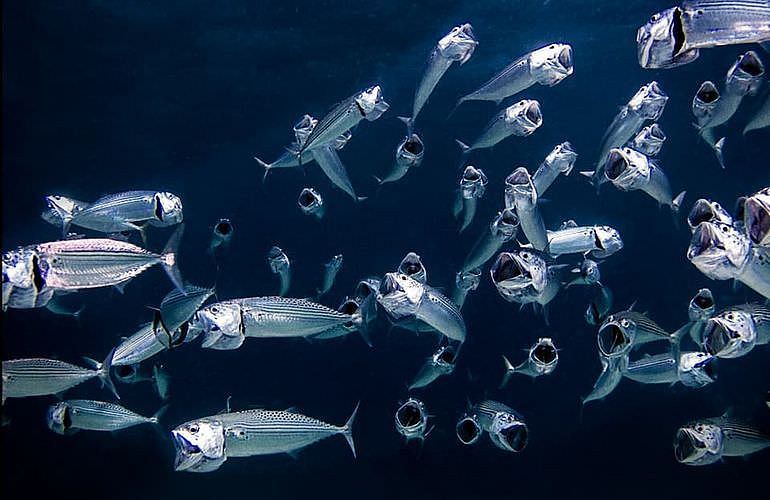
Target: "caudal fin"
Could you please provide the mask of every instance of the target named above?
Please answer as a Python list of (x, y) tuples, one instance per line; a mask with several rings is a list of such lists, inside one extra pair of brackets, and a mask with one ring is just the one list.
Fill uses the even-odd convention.
[(515, 372), (515, 368), (509, 361), (506, 356), (502, 356), (506, 370), (502, 380), (499, 388), (501, 389), (505, 387), (509, 381), (511, 377)]
[(255, 156), (252, 158), (264, 169), (264, 173), (262, 179), (262, 183), (264, 184), (271, 169), (271, 165), (265, 162), (259, 158)]
[(674, 212), (678, 212), (683, 202), (684, 198), (686, 194), (686, 191), (682, 191), (673, 199), (672, 204), (672, 209)]
[(343, 427), (343, 431), (342, 433), (346, 440), (355, 459), (357, 456), (352, 434), (352, 429), (355, 418), (360, 405), (360, 400), (356, 405), (352, 413), (348, 419)]
[(156, 411), (150, 419), (149, 419), (151, 423), (160, 425), (160, 418), (165, 414), (168, 409), (169, 405), (168, 404), (164, 404), (163, 406)]
[(467, 154), (471, 149), (472, 148), (460, 140), (456, 138), (456, 143), (458, 144), (461, 149), (463, 155)]
[(169, 239), (165, 247), (161, 256), (161, 263), (169, 278), (177, 289), (184, 295), (187, 295), (181, 275), (177, 265), (178, 250), (184, 229), (184, 224), (180, 224), (178, 228), (174, 232)]
[(407, 128), (407, 131), (408, 135), (411, 135), (413, 131), (414, 122), (414, 118), (410, 117), (398, 116), (397, 118), (405, 124)]
[(105, 386), (114, 394), (117, 399), (121, 399), (111, 378), (110, 373), (112, 366), (112, 359), (115, 352), (115, 347), (108, 354), (102, 363), (96, 363), (97, 375), (101, 381), (103, 387)]

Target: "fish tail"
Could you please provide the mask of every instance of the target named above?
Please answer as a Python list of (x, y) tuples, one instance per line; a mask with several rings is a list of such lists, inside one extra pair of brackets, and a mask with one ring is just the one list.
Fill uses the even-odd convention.
[(352, 413), (348, 419), (343, 427), (342, 433), (346, 440), (351, 450), (355, 459), (357, 456), (352, 434), (352, 430), (353, 424), (355, 419), (360, 405), (360, 400), (356, 405)]
[(378, 185), (379, 186), (383, 184), (383, 179), (377, 176), (373, 175), (371, 176), (374, 178)]
[(506, 356), (502, 356), (506, 370), (500, 385), (500, 389), (504, 388), (508, 383), (511, 377), (515, 372), (515, 368), (509, 361)]
[(154, 424), (160, 424), (160, 418), (165, 414), (168, 409), (169, 405), (165, 404), (159, 408), (149, 419), (150, 422)]
[(121, 399), (111, 378), (110, 373), (112, 366), (112, 360), (116, 349), (114, 347), (108, 354), (102, 363), (97, 363), (97, 375), (100, 379), (103, 387), (105, 386), (114, 394), (117, 399)]
[(462, 103), (463, 103), (468, 100), (467, 96), (462, 96), (464, 97), (459, 98), (456, 103), (455, 105), (447, 116), (445, 120), (449, 120), (453, 115)]
[(397, 118), (405, 124), (407, 128), (407, 132), (410, 136), (413, 132), (414, 121), (414, 117), (412, 117), (398, 116)]
[(180, 224), (169, 239), (165, 247), (161, 256), (161, 263), (170, 280), (174, 285), (183, 295), (187, 295), (183, 282), (182, 277), (177, 265), (177, 255), (179, 246), (184, 229), (184, 224)]
[(686, 190), (685, 190), (681, 192), (672, 200), (672, 210), (676, 213), (678, 212), (682, 204), (686, 194)]
[(272, 169), (271, 165), (265, 162), (259, 158), (255, 156), (252, 158), (264, 169), (264, 173), (262, 179), (262, 183), (264, 184), (271, 169)]
[(458, 144), (461, 149), (463, 155), (467, 154), (471, 149), (472, 148), (460, 140), (456, 138), (456, 143)]

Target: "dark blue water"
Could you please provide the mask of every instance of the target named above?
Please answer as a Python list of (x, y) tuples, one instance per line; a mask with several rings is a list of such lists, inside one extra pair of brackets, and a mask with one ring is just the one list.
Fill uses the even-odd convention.
[[(738, 196), (754, 192), (770, 182), (770, 134), (766, 131), (743, 137), (739, 131), (762, 99), (748, 99), (727, 129), (726, 170), (722, 169), (691, 127), (690, 99), (703, 79), (719, 81), (744, 46), (706, 50), (697, 62), (675, 70), (643, 71), (636, 61), (635, 32), (651, 13), (669, 6), (670, 0), (510, 2), (301, 2), (187, 1), (149, 2), (108, 0), (65, 2), (9, 1), (3, 4), (3, 249), (58, 238), (57, 229), (39, 220), (44, 195), (58, 193), (86, 200), (128, 189), (158, 189), (176, 192), (184, 200), (186, 228), (181, 254), (181, 268), (188, 282), (217, 285), (220, 299), (276, 293), (278, 287), (265, 262), (266, 250), (278, 243), (294, 260), (294, 296), (309, 296), (321, 281), (321, 266), (335, 253), (344, 253), (345, 265), (325, 303), (335, 307), (361, 277), (389, 272), (410, 249), (422, 255), (432, 285), (449, 289), (466, 253), (502, 203), (502, 180), (517, 164), (535, 168), (556, 143), (569, 139), (581, 155), (575, 170), (591, 169), (606, 125), (640, 85), (655, 78), (671, 97), (660, 123), (669, 137), (660, 158), (675, 191), (688, 189), (686, 205), (705, 195), (730, 207)], [(3, 490), (14, 497), (106, 495), (112, 498), (204, 498), (231, 496), (270, 498), (432, 498), (527, 497), (662, 498), (761, 494), (770, 460), (768, 453), (700, 469), (675, 463), (671, 444), (676, 427), (692, 418), (718, 415), (728, 408), (768, 421), (761, 401), (770, 385), (766, 347), (738, 360), (720, 362), (718, 382), (700, 391), (623, 382), (607, 400), (580, 407), (600, 370), (594, 332), (581, 318), (591, 292), (573, 287), (552, 301), (550, 328), (538, 316), (502, 301), (486, 275), (462, 311), (470, 333), (455, 373), (420, 392), (437, 426), (422, 448), (405, 445), (393, 427), (393, 412), (408, 395), (405, 388), (436, 340), (377, 323), (372, 350), (356, 336), (328, 342), (249, 340), (238, 350), (218, 352), (189, 345), (159, 357), (172, 375), (172, 400), (163, 428), (221, 410), (230, 395), (234, 409), (299, 407), (304, 413), (341, 425), (359, 399), (362, 403), (354, 433), (359, 457), (356, 461), (338, 436), (302, 451), (298, 461), (286, 456), (233, 459), (211, 474), (174, 473), (172, 443), (144, 426), (113, 434), (83, 432), (61, 437), (46, 429), (44, 414), (53, 397), (9, 401), (3, 411), (12, 421), (2, 430)], [(549, 228), (571, 218), (585, 224), (609, 224), (620, 230), (626, 247), (602, 265), (603, 282), (614, 290), (617, 309), (634, 302), (667, 329), (675, 329), (685, 322), (687, 302), (697, 289), (709, 285), (723, 306), (760, 298), (753, 291), (706, 279), (684, 258), (690, 234), (644, 194), (605, 189), (600, 196), (577, 174), (556, 181), (542, 210)], [(454, 138), (473, 139), (497, 109), (490, 103), (468, 103), (447, 121), (453, 102), (520, 54), (554, 41), (569, 42), (575, 51), (575, 74), (553, 88), (534, 86), (521, 96), (541, 100), (545, 125), (528, 139), (512, 138), (471, 158), (491, 179), (473, 226), (459, 237), (450, 212), (461, 161)], [(42, 355), (75, 362), (83, 355), (100, 358), (148, 317), (147, 305), (157, 305), (170, 286), (162, 272), (155, 268), (130, 283), (124, 294), (102, 289), (76, 295), (87, 306), (79, 323), (43, 310), (10, 310), (3, 315), (3, 359)], [(304, 112), (320, 117), (336, 102), (372, 84), (380, 84), (392, 109), (377, 122), (361, 124), (341, 156), (358, 191), (370, 198), (359, 206), (333, 188), (317, 168), (274, 173), (264, 186), (253, 155), (272, 160), (290, 140), (291, 126)], [(471, 22), (481, 45), (466, 65), (449, 69), (421, 114), (418, 127), (426, 145), (425, 163), (400, 182), (378, 190), (372, 177), (386, 172), (405, 129), (395, 116), (408, 114), (425, 58), (438, 38), (461, 22)], [(521, 455), (505, 454), (484, 439), (475, 447), (461, 447), (453, 430), (467, 403), (486, 397), (505, 402), (523, 413), (530, 425), (530, 444)], [(521, 376), (499, 391), (503, 353), (518, 360), (538, 337), (551, 335), (561, 350), (557, 372), (533, 382)], [(231, 247), (218, 272), (205, 252), (213, 222), (228, 216), (237, 228)], [(150, 415), (161, 404), (148, 383), (119, 386), (125, 406)], [(299, 213), (295, 198), (303, 186), (316, 186), (326, 197), (327, 215), (320, 223)], [(108, 398), (94, 381), (68, 392), (68, 397)], [(169, 231), (150, 231), (150, 248), (161, 249)]]

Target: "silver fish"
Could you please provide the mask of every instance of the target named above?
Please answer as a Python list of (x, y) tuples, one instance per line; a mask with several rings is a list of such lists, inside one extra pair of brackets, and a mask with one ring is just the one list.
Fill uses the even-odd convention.
[(557, 231), (547, 231), (548, 242), (547, 247), (549, 254), (555, 257), (560, 255), (577, 253), (590, 255), (596, 258), (607, 258), (623, 248), (623, 243), (619, 233), (616, 229), (608, 226), (575, 226), (561, 229)]
[(466, 23), (461, 25), (453, 27), (449, 33), (439, 40), (430, 55), (420, 82), (415, 93), (412, 111), (412, 115), (408, 120), (407, 125), (411, 128), (419, 113), (439, 81), (454, 61), (462, 65), (469, 60), (478, 44), (470, 24)]
[(597, 340), (598, 347), (601, 355), (609, 358), (626, 356), (632, 349), (646, 343), (663, 340), (673, 342), (679, 339), (676, 335), (666, 331), (659, 325), (644, 314), (631, 310), (627, 310), (609, 315), (598, 329)]
[(187, 284), (183, 293), (177, 290), (173, 290), (164, 297), (154, 317), (152, 325), (153, 331), (161, 344), (166, 348), (172, 348), (186, 342), (194, 340), (194, 334), (190, 335), (187, 322), (193, 315), (215, 292), (215, 288), (205, 288)]
[(585, 258), (579, 267), (573, 268), (570, 272), (577, 276), (567, 284), (566, 287), (574, 285), (592, 285), (597, 284), (601, 286), (600, 280), (601, 276), (598, 262)]
[(441, 346), (440, 348), (427, 359), (420, 369), (412, 382), (408, 388), (412, 390), (426, 387), (442, 376), (451, 374), (454, 370), (457, 356), (457, 348), (451, 345)]
[(305, 187), (300, 193), (297, 203), (302, 212), (307, 215), (312, 215), (319, 219), (320, 219), (324, 216), (325, 210), (323, 199), (319, 192), (311, 187)]
[(153, 417), (145, 417), (114, 403), (91, 400), (66, 400), (50, 406), (47, 413), (47, 422), (50, 429), (59, 434), (70, 434), (79, 430), (108, 431), (115, 431), (147, 423), (159, 425), (159, 417), (165, 411), (165, 407), (161, 408)]
[(628, 356), (621, 356), (608, 358), (600, 354), (599, 358), (602, 366), (602, 371), (594, 384), (591, 392), (585, 397), (580, 399), (584, 406), (586, 403), (606, 398), (617, 386), (623, 378), (623, 374), (628, 363)]
[(490, 121), (477, 139), (470, 146), (459, 140), (456, 140), (464, 155), (473, 150), (491, 147), (508, 137), (512, 135), (523, 137), (529, 136), (543, 124), (543, 118), (540, 103), (535, 100), (524, 99), (506, 108), (500, 112)]
[(355, 457), (356, 453), (352, 436), (352, 428), (358, 408), (358, 404), (344, 426), (335, 426), (301, 414), (293, 409), (283, 411), (263, 410), (253, 410), (223, 413), (190, 421), (180, 425), (171, 431), (176, 450), (175, 471), (208, 472), (218, 469), (228, 458), (285, 453), (294, 454), (303, 448), (328, 437), (339, 434), (345, 438)]
[(647, 23), (639, 28), (636, 36), (639, 65), (644, 68), (671, 68), (687, 64), (698, 58), (700, 49), (733, 44), (758, 43), (770, 40), (770, 5), (767, 0), (684, 0), (680, 7), (673, 7), (654, 14)]
[(423, 284), (427, 283), (427, 271), (423, 264), (419, 255), (414, 252), (409, 252), (402, 260), (397, 268), (397, 273), (402, 273)]
[(594, 326), (600, 325), (606, 318), (612, 308), (613, 302), (613, 295), (611, 291), (608, 287), (600, 285), (598, 292), (597, 297), (589, 303), (585, 312), (584, 313), (584, 317), (587, 323)]
[(511, 376), (518, 373), (532, 378), (552, 373), (555, 370), (558, 363), (558, 352), (551, 338), (539, 338), (535, 344), (529, 348), (527, 359), (517, 366), (515, 366), (503, 355), (506, 372), (500, 387), (505, 387), (510, 379)]
[(409, 398), (405, 403), (401, 404), (395, 413), (394, 417), (396, 430), (408, 441), (414, 439), (424, 440), (428, 433), (427, 426), (428, 416), (423, 402), (414, 398)]
[(365, 320), (362, 310), (362, 306), (357, 300), (348, 298), (347, 297), (337, 309), (337, 311), (355, 318), (361, 317), (361, 321), (353, 321), (334, 326), (310, 337), (313, 340), (322, 340), (343, 337), (355, 332), (358, 332), (369, 347), (372, 347), (372, 343), (368, 333), (368, 327), (369, 321)]
[(547, 232), (537, 204), (538, 194), (526, 167), (517, 167), (505, 180), (505, 200), (506, 208), (515, 207), (520, 222), (521, 228), (533, 248), (543, 252), (548, 246)]
[(711, 291), (707, 288), (701, 288), (691, 300), (688, 307), (688, 316), (691, 323), (689, 334), (693, 341), (698, 345), (702, 345), (703, 341), (703, 333), (707, 320), (713, 316), (716, 310), (714, 297)]
[(693, 233), (701, 222), (713, 222), (731, 225), (733, 224), (733, 218), (719, 203), (701, 198), (694, 203), (692, 208), (687, 217), (687, 223)]
[(18, 398), (34, 396), (57, 394), (93, 378), (99, 378), (113, 393), (118, 398), (117, 392), (110, 378), (112, 351), (101, 364), (85, 357), (89, 363), (93, 365), (93, 370), (57, 360), (41, 358), (30, 358), (2, 361), (2, 402), (7, 398)]
[(345, 167), (342, 163), (336, 150), (333, 146), (327, 145), (321, 145), (313, 150), (315, 160), (321, 169), (331, 182), (351, 197), (356, 202), (364, 201), (367, 197), (359, 197), (356, 193)]
[(668, 353), (653, 355), (646, 355), (640, 359), (629, 362), (623, 373), (625, 377), (640, 383), (649, 384), (673, 384), (680, 382), (688, 387), (699, 388), (714, 382), (715, 376), (713, 369), (713, 362), (715, 358), (709, 354), (700, 352), (682, 352), (678, 362), (672, 353)]
[(476, 417), (481, 428), (489, 434), (491, 440), (495, 446), (505, 451), (517, 453), (523, 451), (528, 442), (528, 427), (522, 416), (517, 412), (503, 403), (491, 400), (486, 400), (477, 404), (472, 408), (472, 412)]
[(324, 264), (324, 273), (321, 287), (317, 291), (317, 299), (329, 292), (333, 286), (336, 277), (343, 264), (343, 258), (342, 254), (336, 254), (328, 263)]
[(770, 308), (757, 304), (746, 304), (742, 305), (729, 307), (706, 320), (702, 335), (703, 346), (708, 353), (721, 358), (738, 358), (746, 355), (756, 346), (770, 344)]
[(659, 153), (667, 137), (660, 126), (656, 123), (644, 127), (638, 132), (634, 138), (629, 141), (629, 147), (648, 156), (657, 156)]
[(472, 413), (466, 414), (456, 423), (455, 431), (459, 441), (465, 445), (470, 445), (476, 443), (483, 433), (483, 431), (476, 415)]
[(48, 206), (47, 210), (41, 213), (41, 218), (52, 225), (58, 226), (63, 228), (71, 223), (71, 219), (81, 211), (88, 207), (89, 203), (87, 202), (59, 195), (52, 195), (45, 198)]
[(770, 188), (767, 187), (760, 190), (756, 193), (746, 198), (743, 202), (743, 225), (747, 235), (753, 244), (770, 248)]
[(759, 130), (770, 127), (770, 95), (768, 95), (761, 106), (746, 125), (743, 130), (744, 135), (753, 130)]
[(213, 255), (217, 252), (226, 250), (229, 246), (234, 232), (234, 227), (231, 221), (226, 218), (222, 218), (215, 223), (213, 229), (208, 251), (209, 255)]
[(555, 146), (538, 168), (532, 176), (532, 181), (537, 192), (538, 196), (542, 196), (545, 192), (560, 174), (567, 176), (571, 173), (578, 156), (570, 142), (565, 141)]
[(750, 424), (731, 418), (726, 414), (722, 416), (696, 420), (678, 429), (674, 441), (674, 454), (677, 461), (686, 465), (696, 466), (712, 464), (720, 461), (723, 457), (738, 456), (746, 456), (770, 447), (770, 436)]
[(481, 274), (481, 268), (475, 268), (467, 271), (460, 271), (456, 273), (452, 296), (452, 301), (461, 309), (469, 292), (477, 289), (480, 282)]
[(376, 181), (380, 184), (398, 181), (406, 175), (410, 168), (419, 167), (423, 159), (424, 153), (424, 144), (420, 137), (415, 133), (411, 133), (405, 137), (397, 147), (395, 154), (395, 163), (389, 173), (381, 178), (375, 176)]
[(365, 327), (371, 324), (377, 318), (377, 296), (381, 281), (377, 278), (368, 278), (363, 280), (359, 281), (355, 289), (353, 296), (361, 311), (362, 323)]
[(574, 72), (572, 47), (567, 44), (555, 43), (532, 51), (519, 58), (494, 76), (477, 90), (461, 98), (458, 102), (458, 106), (466, 101), (477, 100), (492, 101), (499, 105), (506, 98), (514, 95), (536, 84), (547, 86), (554, 86)]
[(561, 270), (564, 266), (548, 265), (543, 254), (536, 251), (523, 249), (511, 252), (501, 252), (492, 266), (490, 272), (491, 278), (499, 293), (505, 300), (522, 304), (536, 303), (544, 307), (555, 297), (561, 287)]
[(692, 101), (692, 111), (695, 118), (695, 124), (696, 128), (701, 129), (709, 123), (716, 112), (722, 95), (712, 81), (706, 81), (701, 84)]
[(520, 226), (520, 221), (513, 209), (506, 209), (497, 214), (487, 229), (482, 234), (480, 238), (472, 248), (462, 267), (462, 273), (482, 266), (498, 252), (505, 243), (515, 239)]
[(617, 148), (611, 150), (607, 157), (604, 169), (605, 178), (622, 191), (628, 191), (641, 190), (654, 199), (660, 204), (669, 206), (672, 211), (678, 211), (684, 198), (686, 191), (681, 192), (674, 198), (668, 179), (664, 171), (652, 160), (642, 153), (629, 148)]
[(770, 299), (770, 248), (752, 245), (750, 240), (742, 233), (731, 225), (714, 222), (701, 222), (694, 231), (687, 253), (687, 258), (705, 275), (710, 279), (721, 280), (735, 279), (743, 283), (765, 297)]
[(285, 296), (288, 292), (291, 282), (291, 266), (289, 258), (281, 248), (274, 245), (268, 252), (267, 257), (268, 264), (272, 273), (277, 275), (280, 280), (279, 296)]
[(459, 183), (460, 188), (458, 192), (453, 211), (455, 217), (458, 218), (462, 217), (459, 232), (461, 232), (470, 225), (475, 215), (478, 202), (485, 194), (488, 181), (487, 177), (483, 171), (468, 164), (464, 170)]

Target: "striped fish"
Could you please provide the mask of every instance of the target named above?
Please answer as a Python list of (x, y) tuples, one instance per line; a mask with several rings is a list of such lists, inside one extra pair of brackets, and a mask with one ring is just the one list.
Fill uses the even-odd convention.
[(678, 381), (678, 365), (674, 357), (669, 353), (645, 356), (638, 360), (629, 363), (623, 374), (627, 378), (642, 383), (650, 384), (667, 383), (672, 384)]
[(497, 401), (485, 400), (475, 405), (472, 410), (481, 429), (488, 432), (493, 443), (497, 447), (506, 451), (519, 452), (526, 447), (528, 440), (528, 428), (522, 416), (514, 410), (506, 405)]
[(93, 378), (97, 377), (119, 398), (109, 375), (113, 352), (111, 351), (102, 364), (85, 357), (88, 362), (94, 365), (94, 369), (83, 368), (79, 366), (57, 360), (41, 358), (31, 358), (3, 361), (2, 366), (2, 400), (9, 398), (18, 398), (34, 396), (57, 394)]
[(747, 423), (725, 415), (719, 417), (702, 419), (691, 422), (678, 429), (674, 441), (674, 454), (678, 462), (694, 466), (711, 464), (730, 456), (746, 456), (770, 447), (770, 435)]
[(707, 352), (721, 358), (736, 358), (746, 355), (756, 346), (770, 343), (770, 308), (760, 304), (745, 304), (727, 308), (707, 320), (702, 331), (703, 344)]
[(301, 414), (292, 409), (283, 411), (257, 410), (224, 413), (187, 422), (172, 430), (176, 451), (175, 470), (181, 471), (185, 470), (203, 472), (215, 470), (228, 458), (285, 453), (294, 454), (303, 448), (333, 435), (340, 434), (346, 438), (355, 458), (356, 454), (352, 434), (352, 427), (358, 408), (358, 404), (347, 421), (343, 426), (336, 426)]
[(66, 400), (50, 406), (47, 415), (47, 422), (50, 429), (60, 434), (70, 434), (81, 429), (99, 431), (115, 431), (146, 423), (159, 424), (158, 420), (167, 407), (163, 407), (151, 417), (145, 417), (114, 403), (91, 400)]
[(597, 336), (597, 341), (600, 352), (603, 356), (611, 357), (622, 356), (626, 354), (634, 347), (654, 341), (667, 340), (673, 343), (679, 340), (679, 332), (669, 333), (643, 313), (628, 310), (609, 315), (599, 328)]
[(160, 340), (153, 323), (149, 322), (144, 324), (132, 335), (124, 339), (115, 349), (112, 365), (117, 366), (122, 366), (135, 364), (150, 358), (162, 352), (166, 347)]

